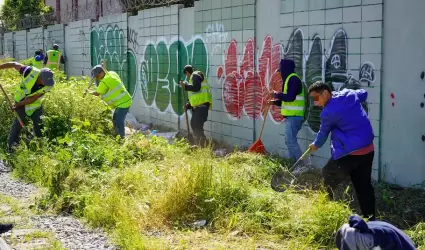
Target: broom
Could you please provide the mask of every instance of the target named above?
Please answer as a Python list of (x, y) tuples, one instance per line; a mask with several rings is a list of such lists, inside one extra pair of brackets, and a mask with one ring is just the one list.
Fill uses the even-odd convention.
[(268, 103), (266, 107), (264, 118), (258, 139), (252, 144), (248, 150), (248, 152), (260, 153), (261, 154), (266, 154), (266, 152), (264, 144), (262, 143), (261, 138), (266, 120), (267, 119), (267, 115), (269, 110), (270, 104)]

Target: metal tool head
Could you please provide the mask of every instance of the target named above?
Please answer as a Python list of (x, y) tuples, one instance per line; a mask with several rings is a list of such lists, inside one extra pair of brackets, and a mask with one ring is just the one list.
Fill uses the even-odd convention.
[(310, 147), (304, 153), (291, 168), (287, 169), (283, 169), (282, 167), (272, 176), (271, 183), (271, 187), (274, 191), (279, 192), (283, 192), (290, 187), (296, 186), (297, 182), (297, 178), (296, 177), (293, 173), (292, 171), (298, 167), (300, 166), (303, 161), (311, 151)]

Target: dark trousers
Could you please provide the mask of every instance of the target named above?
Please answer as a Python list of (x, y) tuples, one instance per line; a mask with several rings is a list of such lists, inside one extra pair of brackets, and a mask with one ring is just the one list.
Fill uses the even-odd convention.
[(125, 119), (127, 114), (129, 110), (129, 108), (116, 108), (113, 114), (112, 122), (113, 122), (114, 129), (116, 134), (120, 135), (121, 139), (125, 137)]
[(203, 104), (191, 109), (192, 110), (192, 117), (190, 123), (190, 124), (192, 128), (195, 139), (195, 143), (200, 143), (198, 144), (205, 147), (206, 137), (204, 133), (204, 123), (207, 121), (208, 117), (209, 105), (207, 104)]
[(333, 191), (345, 178), (349, 176), (351, 180), (355, 190), (363, 216), (368, 218), (371, 217), (371, 221), (375, 219), (375, 196), (374, 189), (371, 178), (374, 152), (363, 155), (349, 155), (341, 158), (336, 161), (331, 158), (322, 170), (325, 185), (330, 198), (333, 199)]
[[(18, 119), (15, 117), (11, 127), (8, 139), (8, 144), (9, 148), (18, 143), (19, 141), (19, 135), (21, 131), (22, 128), (20, 124)], [(43, 113), (42, 107), (40, 107), (40, 108), (34, 111), (33, 113), (30, 117), (33, 122), (34, 133), (37, 137), (41, 137), (42, 135), (42, 122), (41, 117)], [(25, 107), (22, 107), (16, 110), (16, 111), (19, 116), (23, 122), (27, 125), (26, 120), (27, 122), (27, 116), (25, 112)]]

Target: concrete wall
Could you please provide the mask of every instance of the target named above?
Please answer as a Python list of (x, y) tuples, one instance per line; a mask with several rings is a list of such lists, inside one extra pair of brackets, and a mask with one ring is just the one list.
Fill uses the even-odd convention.
[(418, 28), (418, 24), (425, 24), (425, 17), (422, 12), (425, 8), (425, 2), (421, 0), (400, 1), (394, 0), (385, 0), (384, 11), (384, 27), (385, 41), (383, 46), (384, 52), (383, 60), (384, 64), (382, 96), (382, 150), (381, 159), (383, 176), (386, 181), (410, 185), (423, 182), (425, 178), (425, 156), (424, 152), (425, 146), (425, 117), (420, 114), (425, 111), (424, 107), (425, 99), (425, 46), (423, 42), (425, 38), (424, 29)]
[[(202, 0), (196, 2), (193, 8), (184, 8), (180, 5), (143, 10), (135, 16), (124, 14), (103, 16), (98, 22), (86, 20), (71, 23), (60, 28), (48, 27), (44, 32), (44, 47), (50, 31), (58, 31), (55, 36), (68, 57), (67, 72), (71, 75), (88, 75), (91, 67), (107, 59), (107, 68), (119, 72), (134, 100), (131, 113), (144, 122), (151, 122), (174, 129), (185, 129), (182, 92), (177, 83), (184, 78), (182, 71), (184, 65), (191, 64), (203, 71), (212, 87), (213, 97), (213, 106), (205, 126), (207, 135), (232, 144), (247, 147), (258, 137), (262, 123), (266, 119), (265, 127), (262, 139), (268, 151), (286, 157), (288, 153), (285, 143), (285, 122), (277, 107), (272, 107), (267, 115), (263, 115), (265, 108), (264, 98), (271, 89), (282, 90), (282, 80), (278, 71), (280, 58), (292, 58), (296, 63), (296, 70), (307, 87), (317, 80), (324, 80), (336, 90), (347, 88), (365, 88), (370, 95), (365, 105), (375, 133), (374, 143), (376, 150), (372, 174), (376, 180), (379, 173), (384, 180), (403, 185), (417, 184), (425, 180), (423, 145), (425, 138), (420, 117), (414, 112), (407, 112), (416, 101), (418, 110), (425, 106), (424, 93), (403, 87), (407, 84), (421, 90), (425, 50), (419, 42), (425, 33), (412, 27), (425, 20), (419, 10), (425, 7), (421, 0), (414, 0), (402, 6), (395, 0), (389, 0), (384, 4), (381, 0)], [(306, 106), (308, 117), (298, 137), (303, 151), (313, 141), (320, 125), (320, 110), (309, 102)], [(27, 49), (23, 41), (29, 41), (40, 33), (40, 29), (32, 29), (28, 33), (24, 31), (5, 34), (4, 50), (10, 52), (14, 41), (15, 51)], [(311, 157), (313, 164), (321, 168), (330, 157), (329, 142)], [(28, 56), (32, 46), (39, 46), (34, 44), (28, 45)], [(404, 165), (405, 160), (411, 160), (410, 165)], [(59, 40), (64, 33), (65, 39)]]
[(65, 33), (66, 35), (65, 45), (67, 58), (67, 74), (74, 76), (89, 75), (91, 68), (90, 45), (91, 20), (83, 20), (79, 21), (70, 23), (66, 27)]

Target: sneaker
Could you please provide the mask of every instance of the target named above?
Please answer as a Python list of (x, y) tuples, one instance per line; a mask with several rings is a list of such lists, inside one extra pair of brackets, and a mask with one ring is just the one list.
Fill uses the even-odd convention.
[(13, 224), (0, 224), (0, 234), (2, 234), (9, 231), (13, 228)]

